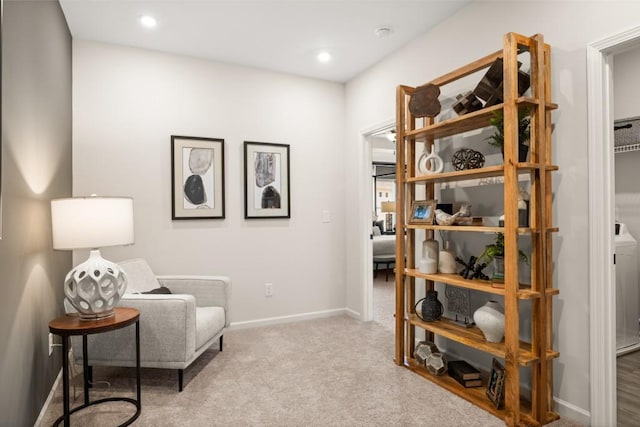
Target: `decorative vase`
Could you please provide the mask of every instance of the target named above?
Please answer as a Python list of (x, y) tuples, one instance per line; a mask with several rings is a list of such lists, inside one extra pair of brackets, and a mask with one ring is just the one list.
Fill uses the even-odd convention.
[(496, 343), (501, 342), (504, 336), (504, 330), (505, 320), (502, 307), (497, 301), (488, 301), (487, 303), (475, 311), (473, 317), (476, 324), (482, 331), (487, 341)]
[(445, 274), (456, 274), (456, 257), (455, 253), (451, 249), (451, 241), (445, 241), (443, 250), (439, 252), (438, 271)]
[(426, 297), (422, 299), (422, 310), (421, 308), (422, 315), (422, 320), (429, 322), (436, 321), (440, 319), (444, 311), (444, 307), (438, 299), (438, 295), (437, 291), (433, 290), (434, 291), (427, 291)]
[(420, 273), (427, 274), (436, 274), (438, 269), (438, 266), (435, 260), (431, 258), (427, 258), (425, 259), (421, 259), (418, 264), (418, 269)]
[(425, 147), (425, 150), (419, 158), (417, 162), (417, 168), (419, 172), (423, 175), (434, 174), (441, 173), (444, 168), (444, 163), (441, 157), (438, 156), (435, 152), (435, 148), (430, 152)]
[(422, 259), (426, 259), (430, 258), (434, 260), (437, 267), (439, 260), (439, 242), (433, 239), (426, 239), (423, 241), (422, 252)]

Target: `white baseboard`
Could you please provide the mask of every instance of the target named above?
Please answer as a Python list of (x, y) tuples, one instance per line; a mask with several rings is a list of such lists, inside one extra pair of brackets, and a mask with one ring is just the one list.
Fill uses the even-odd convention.
[(345, 308), (345, 311), (347, 315), (358, 320), (362, 320), (361, 315), (360, 313), (353, 310), (349, 308)]
[(590, 426), (591, 422), (590, 412), (582, 408), (568, 402), (562, 400), (554, 396), (555, 408), (556, 412), (563, 418), (568, 418), (583, 426)]
[(45, 414), (52, 400), (58, 385), (62, 378), (62, 370), (61, 368), (54, 382), (47, 398), (39, 414), (39, 415), (34, 424), (34, 427), (40, 427)]
[(234, 330), (258, 327), (279, 324), (329, 317), (341, 315), (345, 314), (350, 315), (355, 312), (346, 308), (341, 308), (339, 309), (335, 309), (312, 312), (302, 313), (291, 315), (267, 318), (236, 322), (231, 322), (229, 330)]

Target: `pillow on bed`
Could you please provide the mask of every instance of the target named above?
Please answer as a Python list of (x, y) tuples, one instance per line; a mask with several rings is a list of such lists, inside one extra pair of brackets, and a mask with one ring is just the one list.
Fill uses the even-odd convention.
[(375, 236), (379, 236), (381, 235), (381, 231), (379, 227), (377, 226), (373, 226), (372, 229), (372, 234)]

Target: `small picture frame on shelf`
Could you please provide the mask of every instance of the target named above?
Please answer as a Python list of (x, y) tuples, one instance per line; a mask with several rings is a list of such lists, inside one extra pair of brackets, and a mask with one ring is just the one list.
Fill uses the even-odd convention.
[(501, 364), (494, 358), (492, 362), (492, 369), (487, 388), (486, 392), (487, 396), (491, 401), (498, 410), (502, 404), (503, 398), (505, 371), (504, 366)]
[(437, 200), (429, 200), (427, 201), (413, 201), (409, 219), (407, 223), (412, 224), (429, 225), (433, 224), (434, 218), (437, 202)]

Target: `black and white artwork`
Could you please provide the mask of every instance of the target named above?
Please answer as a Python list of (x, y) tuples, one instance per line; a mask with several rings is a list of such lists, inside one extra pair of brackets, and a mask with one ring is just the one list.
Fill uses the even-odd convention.
[(268, 143), (251, 142), (245, 141), (244, 147), (245, 163), (245, 218), (249, 219), (256, 218), (290, 218), (289, 173), (289, 145)]
[(192, 137), (172, 136), (172, 219), (201, 219), (224, 218), (224, 139)]
[(470, 290), (449, 285), (447, 285), (445, 289), (445, 295), (447, 299), (447, 310), (454, 314), (455, 318), (452, 320), (467, 327), (473, 326), (474, 325), (470, 303)]

